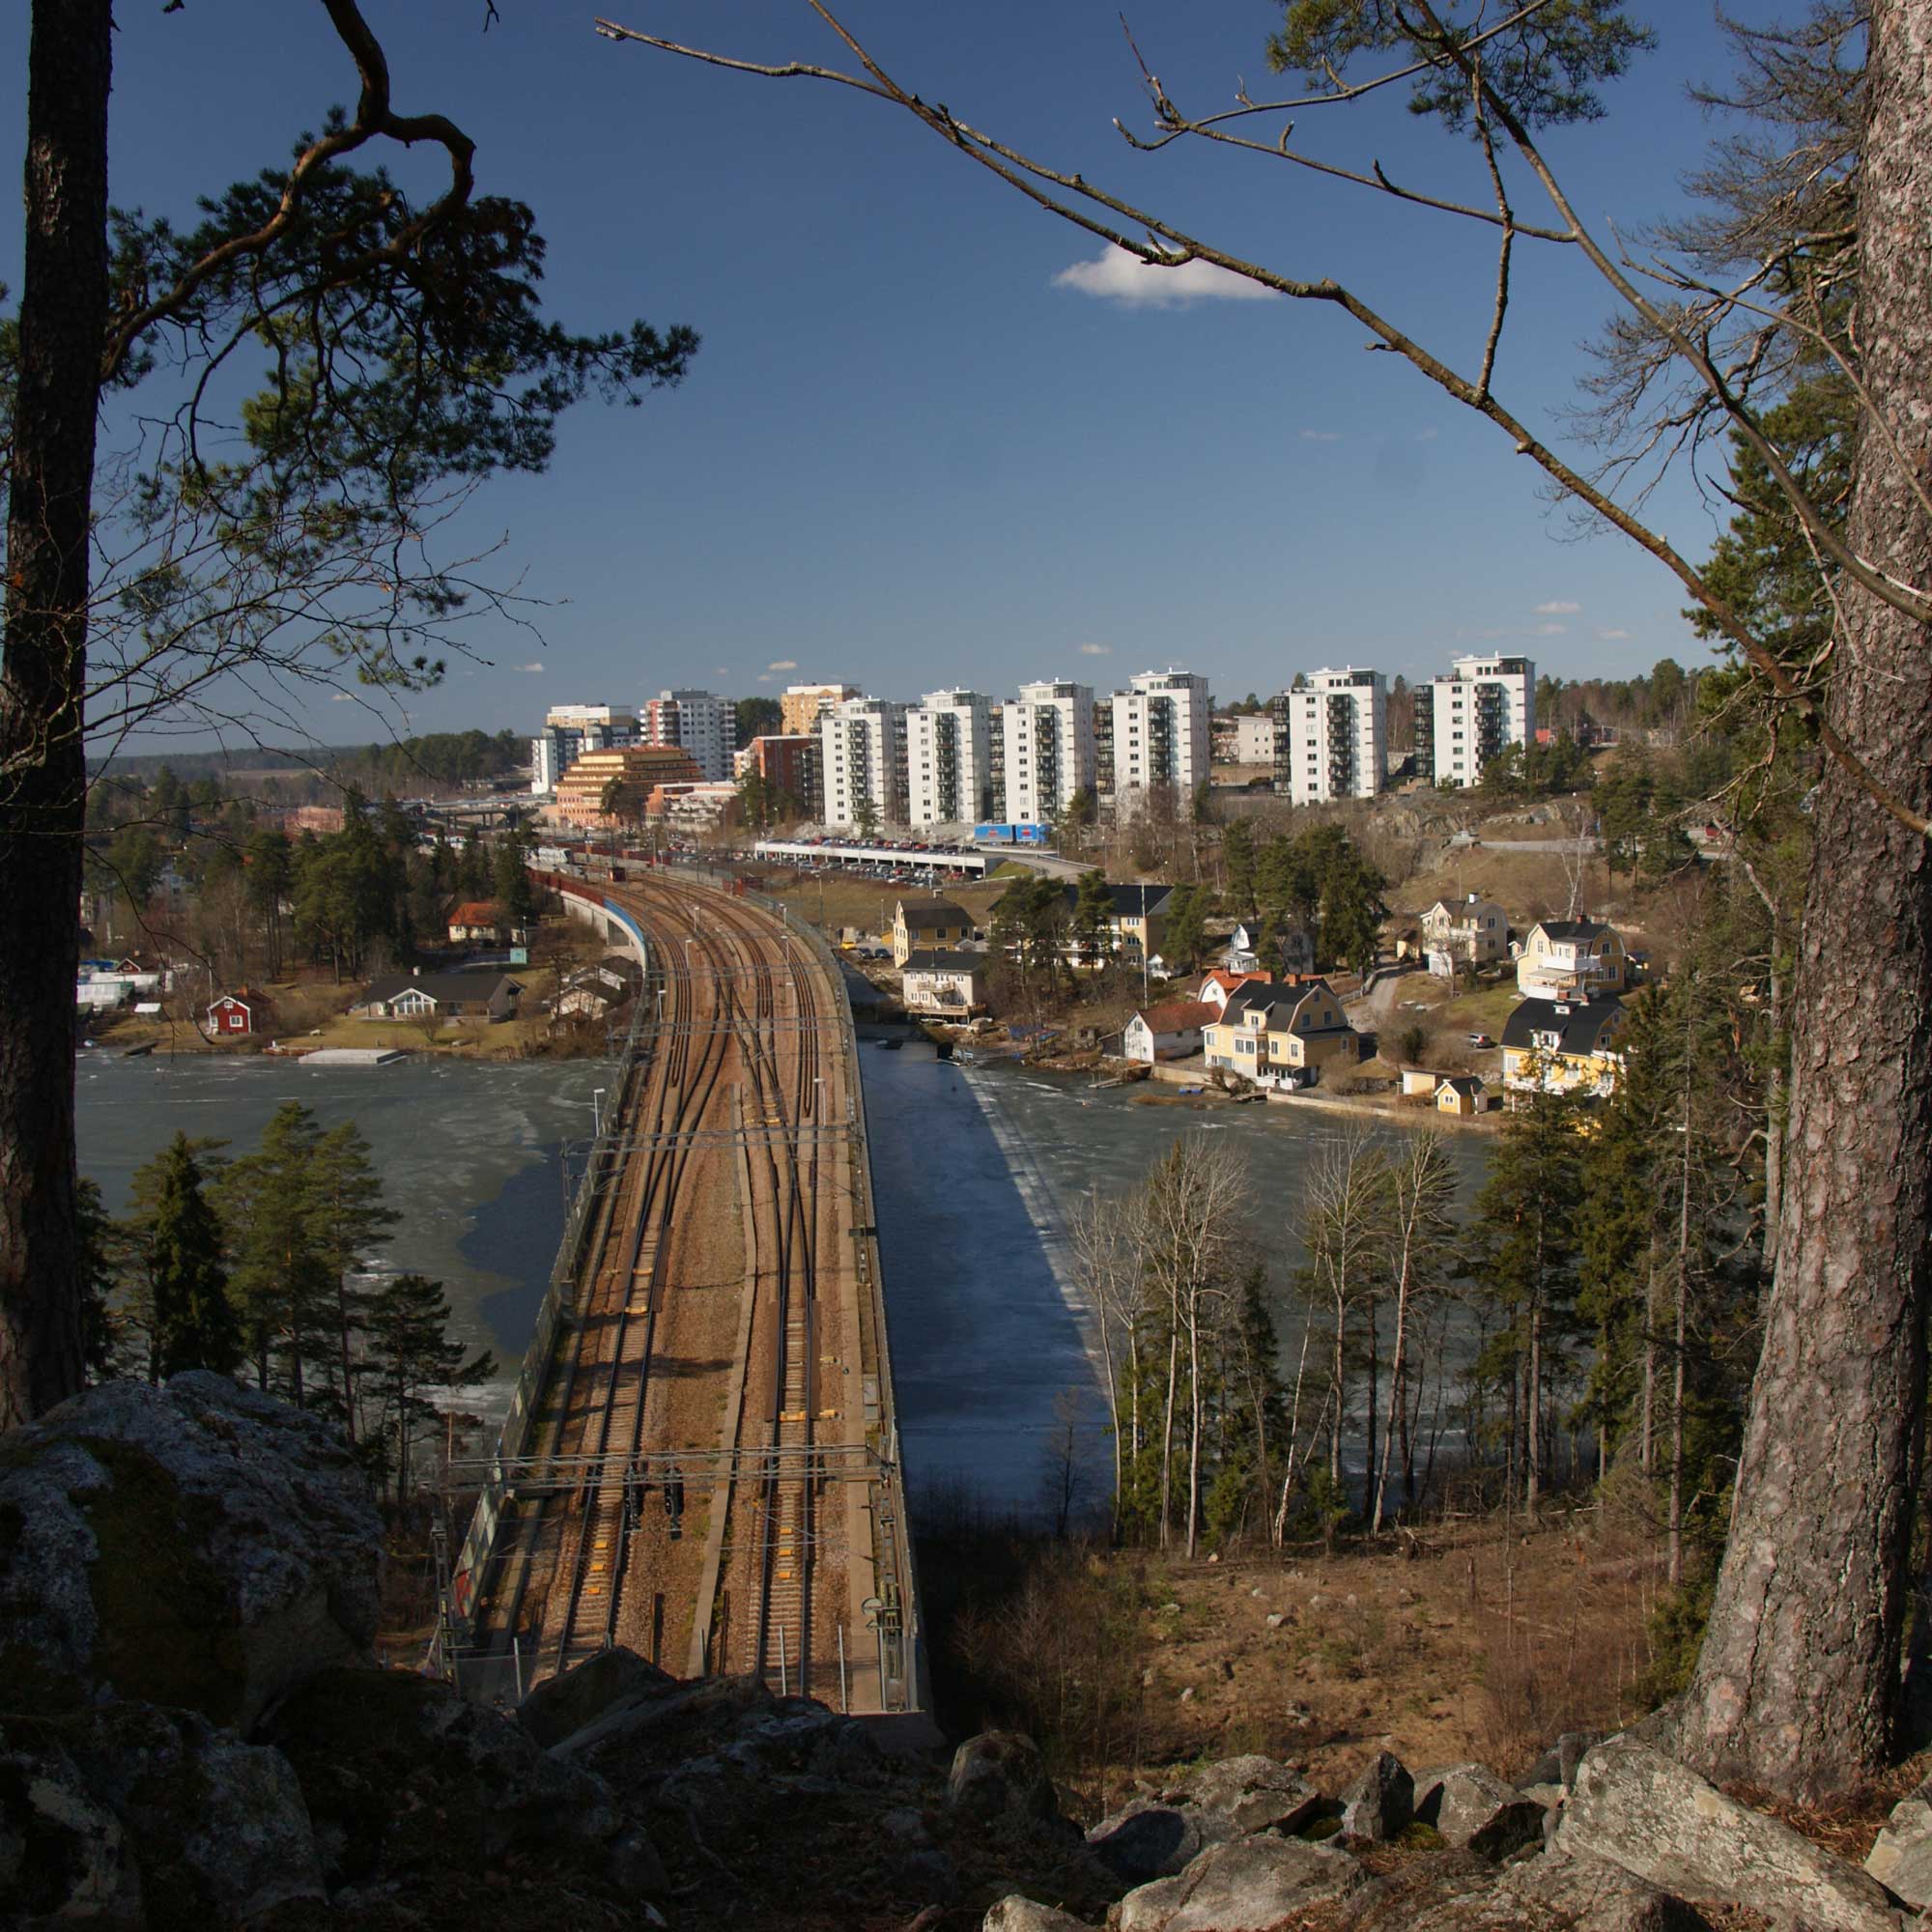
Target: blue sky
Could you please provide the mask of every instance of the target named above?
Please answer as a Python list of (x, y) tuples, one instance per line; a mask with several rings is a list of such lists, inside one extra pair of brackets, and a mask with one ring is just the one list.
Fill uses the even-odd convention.
[[(399, 108), (446, 111), (477, 139), (479, 185), (530, 201), (550, 242), (549, 301), (573, 326), (689, 322), (705, 339), (685, 386), (631, 412), (587, 405), (568, 420), (550, 473), (492, 483), (467, 516), (469, 536), (503, 540), (499, 572), (545, 600), (543, 649), (510, 627), (475, 639), (486, 658), (409, 706), (415, 728), (531, 726), (551, 701), (635, 699), (669, 683), (774, 693), (791, 680), (842, 678), (898, 697), (959, 681), (1001, 695), (1025, 677), (1078, 674), (1103, 688), (1156, 661), (1204, 670), (1223, 697), (1279, 689), (1296, 669), (1352, 661), (1427, 676), (1458, 650), (1508, 644), (1561, 676), (1633, 673), (1664, 655), (1701, 660), (1662, 567), (1611, 533), (1582, 539), (1506, 442), (1325, 305), (1206, 297), (1158, 304), (1122, 300), (1097, 242), (1024, 203), (901, 114), (838, 88), (731, 76), (593, 35), (590, 10), (548, 0), (499, 0), (501, 23), (482, 33), (483, 0), (362, 0), (389, 53)], [(1131, 154), (1109, 120), (1147, 121), (1114, 0), (986, 0), (973, 7), (853, 0), (844, 16), (903, 83), (973, 122), (1288, 273), (1343, 279), (1465, 372), (1478, 363), (1494, 270), (1490, 232), (1252, 156), (1183, 147)], [(195, 195), (272, 160), (353, 84), (317, 6), (121, 0), (112, 128), (114, 200), (185, 215)], [(1670, 211), (1713, 130), (1683, 93), (1725, 65), (1707, 0), (1637, 0), (1662, 43), (1610, 97), (1611, 117), (1548, 142), (1585, 216), (1629, 230)], [(1556, 429), (1606, 294), (1569, 254), (1525, 243), (1496, 389), (1532, 425)], [(1151, 0), (1129, 9), (1144, 53), (1184, 109), (1209, 111), (1244, 77), (1262, 98), (1267, 4)], [(1322, 156), (1445, 192), (1482, 193), (1480, 156), (1466, 144), (1409, 119), (1395, 94), (1301, 117), (1296, 138)], [(850, 64), (797, 0), (603, 0), (620, 21), (750, 58)], [(1687, 482), (1669, 482), (1651, 508), (1681, 546), (1701, 555), (1716, 525)], [(310, 725), (326, 741), (375, 735), (362, 712), (313, 705)], [(0, 279), (18, 287), (18, 204), (0, 209)], [(20, 154), (24, 104), (18, 86), (0, 100), (0, 153)], [(0, 69), (24, 71), (25, 8), (0, 26)]]

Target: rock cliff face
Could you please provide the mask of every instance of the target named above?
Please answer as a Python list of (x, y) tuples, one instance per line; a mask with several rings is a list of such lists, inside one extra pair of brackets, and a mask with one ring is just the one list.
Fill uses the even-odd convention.
[(339, 1434), (323, 1421), (217, 1376), (197, 1371), (159, 1389), (128, 1381), (92, 1390), (0, 1442), (0, 1672), (9, 1710), (54, 1714), (112, 1696), (195, 1710), (217, 1723), (248, 1728), (268, 1705), (325, 1662), (365, 1661), (376, 1627), (380, 1522), (365, 1484)]
[(216, 1378), (194, 1374), (158, 1390), (125, 1384), (89, 1392), (0, 1447), (0, 1926), (328, 1932), (669, 1925), (714, 1932), (1690, 1932), (1714, 1922), (1901, 1932), (1900, 1897), (1920, 1903), (1932, 1805), (1914, 1793), (1862, 1872), (1718, 1792), (1640, 1740), (1566, 1737), (1516, 1785), (1477, 1764), (1412, 1770), (1384, 1753), (1345, 1792), (1321, 1793), (1290, 1766), (1253, 1755), (1143, 1778), (1138, 1796), (1085, 1833), (1069, 1820), (1039, 1750), (1023, 1735), (990, 1731), (934, 1758), (887, 1755), (864, 1723), (744, 1679), (681, 1681), (615, 1650), (541, 1688), (516, 1716), (469, 1703), (443, 1685), (370, 1662), (379, 1566), (378, 1518), (343, 1445), (324, 1424)]

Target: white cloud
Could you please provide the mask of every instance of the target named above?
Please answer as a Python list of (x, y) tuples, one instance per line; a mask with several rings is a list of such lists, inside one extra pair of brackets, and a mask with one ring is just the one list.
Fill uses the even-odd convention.
[(1627, 629), (1608, 627), (1597, 629), (1596, 635), (1599, 640), (1605, 641), (1628, 640), (1632, 635)]
[(1155, 267), (1110, 243), (1096, 259), (1071, 265), (1052, 276), (1052, 284), (1132, 307), (1167, 307), (1187, 305), (1199, 299), (1277, 300), (1277, 293), (1207, 262), (1194, 260), (1170, 268)]
[(772, 681), (771, 675), (764, 673), (758, 674), (755, 681), (762, 683), (767, 683)]
[(714, 674), (721, 677), (731, 675), (729, 667), (714, 667)]
[(344, 691), (337, 691), (331, 694), (331, 701), (342, 702), (354, 702), (357, 701), (355, 694)]
[(1582, 607), (1577, 602), (1567, 600), (1550, 600), (1537, 605), (1534, 609), (1537, 615), (1549, 616), (1573, 614), (1579, 612)]
[(1567, 635), (1568, 627), (1560, 623), (1547, 622), (1531, 628), (1530, 635), (1541, 637), (1555, 637)]
[(1298, 432), (1299, 440), (1317, 442), (1336, 442), (1343, 440), (1340, 433), (1304, 428)]
[(1414, 440), (1419, 442), (1433, 441), (1438, 438), (1439, 430), (1434, 426), (1430, 426), (1416, 433)]
[(1093, 642), (1085, 642), (1078, 647), (1080, 655), (1098, 656), (1110, 654), (1112, 647), (1104, 643)]
[(775, 671), (795, 670), (798, 667), (797, 662), (790, 660), (772, 661), (767, 668), (769, 671)]
[(543, 663), (533, 661), (514, 668), (516, 671), (522, 674), (541, 675), (545, 672), (546, 667)]

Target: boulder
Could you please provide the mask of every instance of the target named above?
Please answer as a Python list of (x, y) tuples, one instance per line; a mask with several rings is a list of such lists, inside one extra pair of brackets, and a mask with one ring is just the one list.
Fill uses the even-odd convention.
[(1206, 1847), (1201, 1815), (1192, 1806), (1167, 1804), (1154, 1798), (1136, 1799), (1087, 1832), (1089, 1852), (1111, 1873), (1123, 1882), (1136, 1885), (1182, 1871)]
[(998, 1901), (985, 1913), (980, 1932), (1090, 1932), (1083, 1921), (1063, 1911), (1039, 1904), (1018, 1893), (1011, 1893)]
[(1691, 1770), (1649, 1745), (1624, 1735), (1589, 1750), (1580, 1763), (1554, 1844), (1560, 1852), (1605, 1859), (1670, 1892), (1747, 1907), (1779, 1921), (1790, 1918), (1794, 1899), (1804, 1900), (1804, 1923), (1814, 1932), (1897, 1932), (1899, 1920), (1878, 1881), (1780, 1823), (1728, 1797)]
[(1412, 1821), (1415, 1791), (1411, 1775), (1392, 1753), (1379, 1751), (1343, 1795), (1342, 1832), (1347, 1835), (1382, 1842), (1397, 1837)]
[(1353, 1859), (1332, 1847), (1260, 1834), (1208, 1848), (1179, 1874), (1152, 1882), (1127, 1893), (1119, 1906), (1118, 1932), (1264, 1932), (1314, 1908), (1339, 1902), (1363, 1884), (1363, 1874)]
[(1266, 1830), (1293, 1833), (1321, 1807), (1321, 1796), (1297, 1774), (1276, 1760), (1258, 1754), (1246, 1754), (1211, 1763), (1186, 1779), (1180, 1793), (1186, 1803), (1212, 1822), (1208, 1836), (1216, 1840)]
[(1543, 1784), (1559, 1784), (1566, 1789), (1573, 1783), (1577, 1766), (1587, 1751), (1603, 1740), (1604, 1733), (1592, 1731), (1571, 1731), (1560, 1734), (1553, 1744), (1515, 1781), (1520, 1787)]
[(1864, 1863), (1864, 1870), (1909, 1906), (1920, 1911), (1932, 1905), (1932, 1781), (1921, 1785), (1895, 1805)]
[(1538, 1857), (1501, 1867), (1467, 1851), (1448, 1851), (1409, 1861), (1358, 1891), (1341, 1914), (1334, 1932), (1708, 1932), (1708, 1922), (1690, 1907), (1615, 1866), (1597, 1860)]
[(628, 1892), (663, 1892), (668, 1882), (649, 1840), (625, 1820), (603, 1778), (545, 1751), (520, 1723), (500, 1713), (469, 1702), (446, 1686), (407, 1673), (338, 1670), (322, 1674), (275, 1711), (262, 1733), (285, 1751), (301, 1782), (330, 1889), (410, 1874), (466, 1871), (516, 1854), (528, 1862), (566, 1860), (574, 1870), (601, 1870), (609, 1883)]
[(1469, 1850), (1485, 1858), (1497, 1861), (1521, 1848), (1542, 1843), (1545, 1808), (1479, 1764), (1464, 1764), (1423, 1773), (1414, 1780), (1413, 1818), (1434, 1828), (1449, 1847)]
[(0, 1474), (0, 1676), (11, 1711), (36, 1715), (73, 1711), (112, 1696), (192, 1711), (245, 1732), (269, 1705), (325, 1667), (366, 1656), (376, 1628), (381, 1525), (364, 1478), (338, 1431), (323, 1420), (213, 1374), (194, 1371), (158, 1387), (115, 1381), (84, 1392), (9, 1435)]
[(1058, 1826), (1062, 1820), (1058, 1798), (1037, 1744), (1021, 1733), (998, 1730), (981, 1733), (963, 1742), (955, 1752), (949, 1775), (946, 1803), (953, 1814), (982, 1827), (1040, 1828)]
[(113, 1702), (57, 1718), (9, 1719), (5, 1737), (7, 1776), (0, 1841), (25, 1843), (26, 1883), (69, 1888), (69, 1899), (54, 1911), (70, 1918), (105, 1910), (106, 1923), (138, 1900), (137, 1923), (170, 1926), (229, 1924), (285, 1903), (323, 1898), (323, 1876), (306, 1808), (292, 1767), (278, 1750), (243, 1742), (194, 1713)]
[(622, 1699), (632, 1702), (674, 1689), (679, 1681), (623, 1646), (613, 1646), (534, 1688), (518, 1708), (516, 1718), (538, 1743), (548, 1748), (577, 1732)]

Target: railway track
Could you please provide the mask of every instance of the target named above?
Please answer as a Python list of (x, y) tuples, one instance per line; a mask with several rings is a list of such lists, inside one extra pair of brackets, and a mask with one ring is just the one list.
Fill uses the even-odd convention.
[(848, 1448), (854, 1438), (844, 1412), (857, 1322), (819, 1276), (822, 1255), (849, 1292), (850, 1263), (838, 1234), (841, 1171), (849, 1193), (850, 1151), (826, 1142), (845, 1117), (844, 1067), (823, 1055), (820, 1034), (834, 1023), (823, 967), (799, 940), (721, 892), (639, 882), (620, 898), (644, 930), (662, 1001), (652, 1047), (620, 1094), (615, 1174), (606, 1179), (571, 1328), (554, 1372), (541, 1453), (571, 1480), (553, 1484), (539, 1518), (526, 1522), (514, 1587), (484, 1620), (544, 1677), (620, 1640), (665, 1662), (753, 1673), (789, 1691), (843, 1695), (847, 1572), (821, 1441)]

